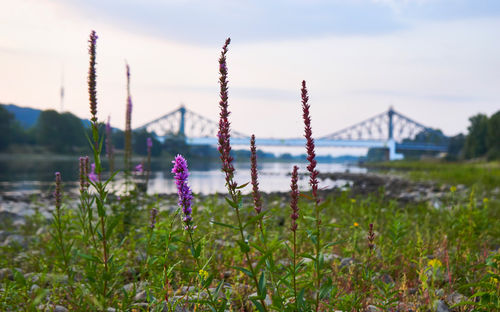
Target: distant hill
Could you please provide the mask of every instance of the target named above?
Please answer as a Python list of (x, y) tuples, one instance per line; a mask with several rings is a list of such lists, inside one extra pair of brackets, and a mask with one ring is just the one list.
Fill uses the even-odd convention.
[[(23, 128), (27, 129), (35, 125), (40, 114), (42, 110), (26, 107), (22, 107), (12, 104), (0, 104), (2, 106), (10, 112), (15, 116), (16, 120), (18, 120)], [(87, 119), (82, 119), (84, 126), (90, 126), (90, 121)]]
[(15, 116), (15, 117), (20, 123), (23, 128), (29, 128), (35, 125), (39, 116), (42, 110), (30, 108), (17, 106), (17, 105), (10, 104), (6, 105), (4, 104), (0, 104), (1, 105)]

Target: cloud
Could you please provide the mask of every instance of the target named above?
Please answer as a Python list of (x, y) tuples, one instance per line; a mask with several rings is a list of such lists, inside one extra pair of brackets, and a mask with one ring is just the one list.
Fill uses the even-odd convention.
[(397, 98), (404, 98), (418, 100), (429, 101), (433, 101), (453, 103), (461, 103), (482, 102), (490, 100), (489, 98), (475, 95), (446, 94), (442, 93), (424, 93), (410, 92), (391, 90), (355, 90), (350, 93), (356, 95), (378, 96), (388, 98), (396, 97)]
[(225, 1), (221, 0), (211, 1), (198, 0), (184, 1), (159, 1), (117, 0), (107, 1), (93, 0), (83, 1), (69, 0), (63, 2), (86, 14), (88, 18), (95, 18), (119, 24), (127, 31), (144, 31), (173, 41), (201, 44), (217, 44), (227, 36), (231, 36), (241, 41), (251, 42), (295, 39), (336, 35), (373, 35), (391, 32), (407, 27), (395, 18), (391, 9), (385, 5), (368, 1), (308, 1), (304, 0), (252, 1)]

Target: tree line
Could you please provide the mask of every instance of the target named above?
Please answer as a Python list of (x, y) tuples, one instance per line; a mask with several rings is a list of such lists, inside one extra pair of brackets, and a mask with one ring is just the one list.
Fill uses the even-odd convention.
[[(24, 128), (11, 112), (0, 104), (0, 130), (2, 134), (0, 138), (0, 151), (12, 153), (27, 152), (38, 152), (75, 155), (83, 155), (91, 153), (87, 137), (91, 137), (91, 130), (87, 121), (83, 121), (73, 114), (68, 112), (60, 113), (54, 110), (47, 110), (40, 112), (37, 121), (32, 127)], [(214, 147), (206, 145), (196, 146), (191, 146), (187, 144), (184, 137), (173, 134), (161, 140), (154, 134), (143, 129), (132, 132), (132, 151), (134, 155), (143, 156), (147, 155), (147, 138), (151, 138), (153, 142), (151, 153), (153, 157), (165, 156), (172, 157), (178, 154), (182, 154), (191, 159), (199, 158), (205, 160), (209, 159), (218, 160), (219, 156), (218, 150)], [(125, 132), (114, 127), (111, 132), (111, 140), (114, 152), (118, 156), (123, 154), (125, 138)], [(234, 150), (233, 154), (235, 158), (246, 159), (250, 157), (250, 151), (244, 151)], [(258, 150), (258, 156), (262, 158), (275, 158), (273, 154)], [(106, 148), (107, 144), (102, 143), (102, 150), (103, 156), (107, 153)], [(106, 131), (103, 123), (100, 128), (101, 136)]]

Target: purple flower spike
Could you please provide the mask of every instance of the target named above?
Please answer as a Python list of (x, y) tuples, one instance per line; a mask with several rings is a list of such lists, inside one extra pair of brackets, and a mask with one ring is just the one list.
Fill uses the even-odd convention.
[(87, 169), (85, 163), (85, 157), (80, 157), (79, 160), (79, 176), (80, 192), (82, 193), (86, 190), (87, 186), (86, 183)]
[(235, 170), (233, 164), (232, 165), (233, 157), (229, 155), (231, 150), (230, 139), (230, 123), (228, 119), (230, 113), (228, 109), (228, 88), (226, 56), (230, 42), (230, 38), (228, 38), (223, 46), (219, 62), (220, 67), (219, 68), (220, 76), (219, 80), (220, 88), (220, 100), (219, 104), (220, 110), (219, 128), (218, 135), (218, 149), (220, 153), (220, 157), (222, 164), (222, 170), (225, 174), (226, 183), (228, 188), (233, 190), (237, 188), (237, 184), (233, 179)]
[(60, 210), (59, 209), (61, 206), (62, 199), (61, 188), (61, 176), (60, 172), (55, 172), (55, 190), (54, 194), (55, 202), (56, 209)]
[(98, 175), (95, 173), (95, 169), (96, 167), (95, 163), (92, 163), (91, 166), (91, 170), (89, 174), (88, 172), (88, 177), (90, 181), (95, 183), (99, 181)]
[(150, 151), (152, 147), (153, 143), (151, 138), (149, 136), (147, 139), (147, 145), (148, 151)]
[(254, 208), (257, 214), (261, 213), (262, 207), (262, 203), (261, 196), (260, 194), (258, 185), (259, 185), (258, 181), (257, 160), (257, 153), (255, 142), (255, 135), (253, 135), (252, 134), (250, 144), (251, 142), (251, 181), (253, 188), (252, 187), (253, 193), (252, 191), (254, 202)]
[(188, 185), (188, 179), (189, 175), (187, 163), (186, 159), (181, 155), (177, 155), (172, 163), (174, 164), (172, 171), (174, 175), (178, 192), (179, 199), (178, 203), (182, 210), (184, 215), (183, 222), (186, 224), (185, 229), (191, 231), (197, 227), (192, 225), (192, 219), (191, 212), (192, 214), (191, 202), (193, 198), (191, 190)]
[(307, 160), (310, 162), (307, 168), (310, 173), (310, 179), (309, 184), (311, 185), (313, 197), (317, 204), (319, 204), (318, 191), (318, 186), (319, 182), (317, 176), (318, 178), (319, 173), (316, 169), (317, 162), (315, 159), (315, 145), (314, 140), (312, 136), (311, 121), (309, 110), (310, 106), (308, 103), (308, 93), (305, 81), (302, 81), (302, 87), (301, 92), (302, 102), (303, 116), (305, 128), (305, 132), (307, 155)]
[(92, 116), (91, 119), (92, 123), (97, 123), (97, 116), (96, 118), (97, 110), (97, 102), (96, 79), (96, 68), (95, 70), (96, 62), (96, 42), (98, 37), (95, 31), (92, 31), (90, 35), (89, 41), (89, 52), (90, 60), (89, 64), (88, 81), (88, 87), (90, 107), (90, 111)]
[(150, 228), (153, 229), (154, 229), (154, 228), (156, 224), (156, 218), (158, 214), (158, 210), (157, 208), (153, 208), (151, 209), (150, 222)]
[(143, 165), (141, 162), (140, 164), (136, 165), (135, 168), (135, 172), (141, 174), (144, 172)]

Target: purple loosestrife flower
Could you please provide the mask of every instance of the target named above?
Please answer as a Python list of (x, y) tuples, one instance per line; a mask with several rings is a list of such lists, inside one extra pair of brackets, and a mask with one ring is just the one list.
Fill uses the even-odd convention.
[(189, 231), (197, 228), (192, 226), (192, 215), (191, 200), (193, 199), (192, 192), (188, 185), (188, 180), (189, 174), (187, 164), (187, 162), (182, 155), (177, 155), (172, 163), (174, 164), (172, 171), (174, 174), (175, 179), (178, 192), (179, 199), (178, 203), (182, 210), (184, 215), (183, 222), (186, 224), (185, 229)]
[(219, 67), (220, 77), (219, 81), (220, 87), (220, 99), (219, 106), (221, 110), (220, 113), (218, 137), (218, 149), (220, 153), (220, 158), (222, 162), (222, 171), (225, 172), (227, 186), (231, 189), (236, 189), (237, 184), (233, 179), (235, 169), (232, 164), (233, 158), (230, 154), (231, 149), (230, 142), (230, 125), (228, 118), (230, 113), (228, 110), (228, 88), (227, 73), (226, 55), (230, 42), (230, 38), (228, 38), (223, 46), (219, 62)]
[(57, 210), (59, 210), (61, 206), (62, 201), (61, 184), (61, 176), (60, 172), (55, 172), (55, 192), (54, 190), (55, 206)]
[(88, 174), (87, 169), (88, 169), (86, 164), (85, 162), (86, 158), (88, 161), (88, 157), (80, 157), (79, 160), (79, 176), (80, 192), (83, 193), (86, 189), (88, 186), (88, 182), (87, 184), (86, 178)]
[(150, 153), (153, 143), (152, 139), (149, 137), (147, 139), (147, 149), (148, 153)]
[(128, 64), (126, 64), (126, 68), (127, 90), (127, 96), (126, 113), (125, 136), (125, 170), (128, 171), (130, 170), (130, 160), (132, 152), (132, 132), (131, 128), (132, 108), (132, 102), (130, 90), (130, 68)]
[(373, 230), (373, 223), (369, 224), (369, 230), (367, 238), (368, 240), (368, 246), (370, 250), (374, 250), (373, 249), (375, 245), (374, 244), (375, 234)]
[(312, 193), (313, 197), (317, 204), (319, 204), (318, 191), (318, 178), (319, 173), (316, 169), (317, 160), (316, 162), (315, 158), (315, 147), (314, 140), (312, 137), (311, 120), (309, 110), (310, 106), (308, 103), (308, 99), (309, 99), (305, 81), (302, 81), (302, 87), (301, 92), (302, 104), (303, 116), (305, 127), (305, 132), (307, 155), (307, 160), (310, 162), (307, 168), (310, 173), (310, 179), (309, 183), (312, 188)]
[[(84, 159), (84, 165), (85, 173), (85, 177), (87, 177), (89, 173), (90, 167), (89, 157), (87, 156), (85, 156)], [(85, 188), (87, 188), (87, 190), (89, 186), (89, 182), (86, 178), (85, 181)]]
[(90, 111), (92, 116), (91, 119), (92, 123), (95, 124), (97, 123), (97, 116), (96, 118), (97, 110), (97, 102), (96, 79), (96, 71), (95, 67), (96, 63), (96, 42), (98, 37), (95, 31), (92, 31), (90, 35), (89, 41), (89, 51), (90, 59), (89, 63), (88, 80), (88, 87), (90, 107)]
[(91, 166), (91, 170), (88, 174), (88, 176), (89, 180), (95, 183), (99, 181), (99, 177), (98, 176), (95, 172), (96, 165), (94, 164), (96, 163), (92, 163)]
[(292, 224), (291, 229), (294, 233), (296, 231), (297, 227), (296, 221), (299, 217), (298, 200), (299, 195), (298, 184), (298, 166), (294, 166), (293, 168), (291, 180), (290, 206), (292, 210), (291, 218), (292, 220)]
[(252, 187), (253, 193), (252, 191), (254, 202), (254, 208), (258, 215), (261, 212), (262, 208), (262, 203), (261, 196), (260, 194), (258, 184), (259, 186), (258, 179), (257, 164), (257, 160), (255, 140), (255, 135), (253, 135), (252, 134), (250, 143), (251, 147), (251, 179)]
[(135, 168), (135, 172), (139, 174), (142, 174), (144, 172), (143, 165), (141, 162), (140, 164), (136, 165)]
[(153, 229), (154, 229), (154, 228), (156, 224), (156, 218), (158, 213), (158, 209), (157, 209), (153, 207), (151, 210), (150, 221), (150, 228)]

